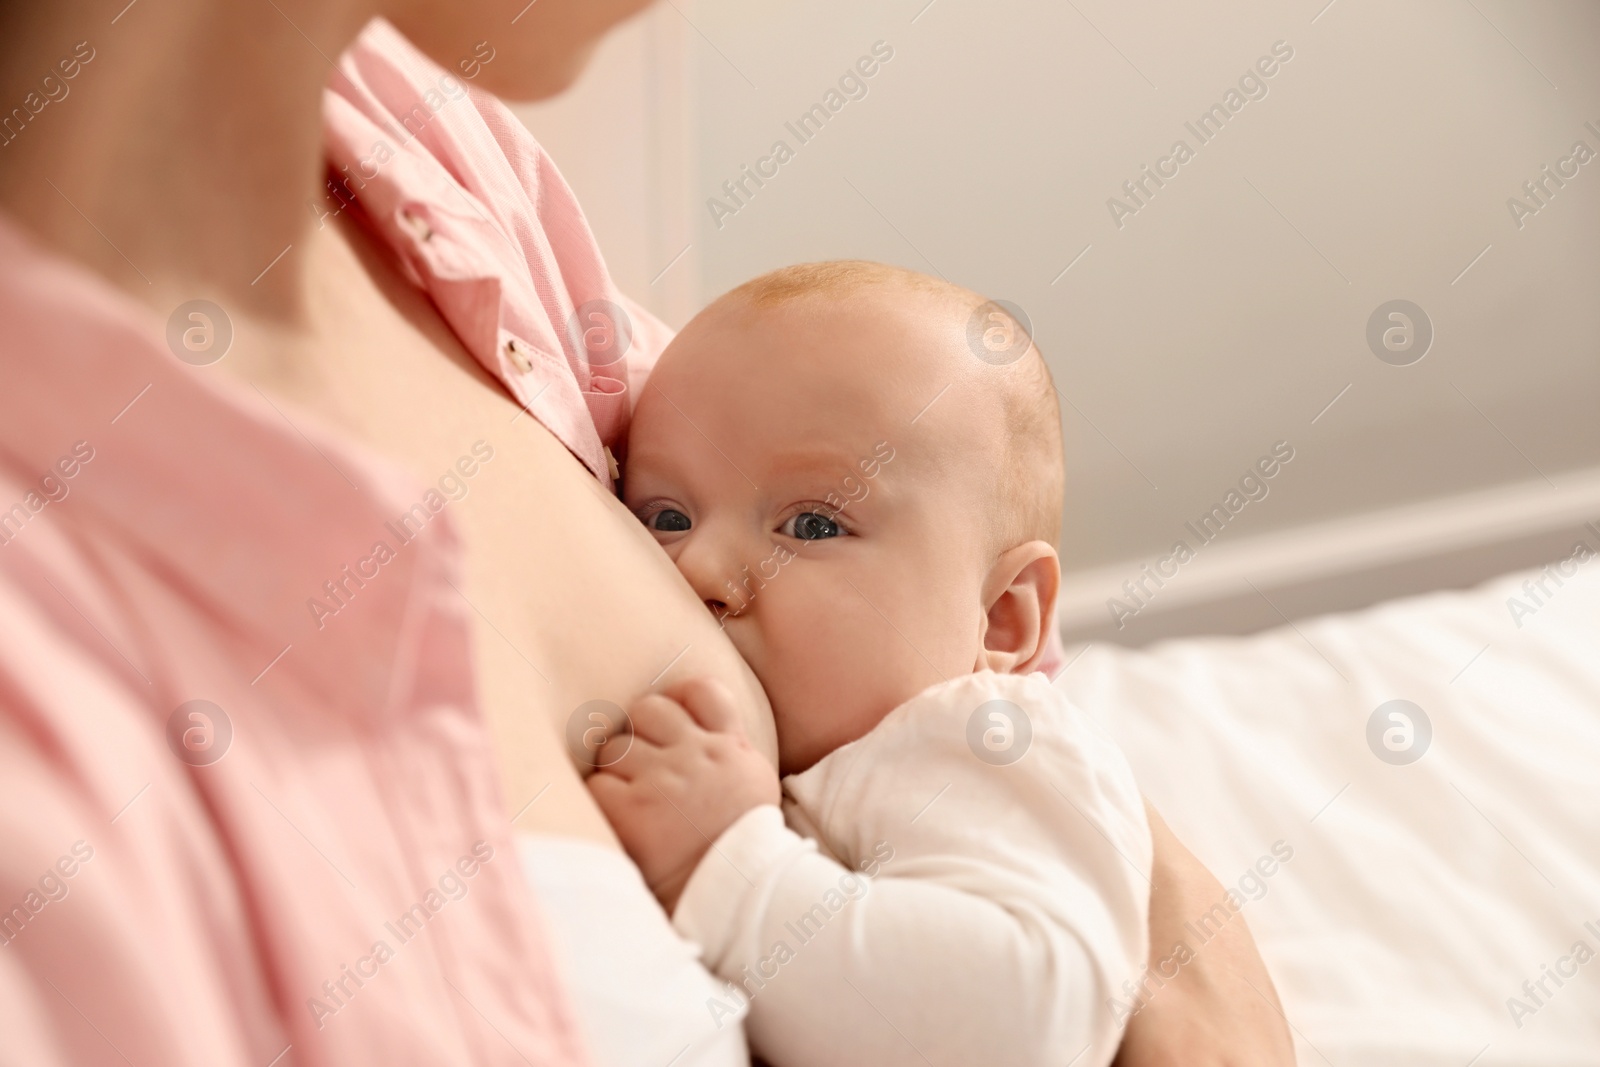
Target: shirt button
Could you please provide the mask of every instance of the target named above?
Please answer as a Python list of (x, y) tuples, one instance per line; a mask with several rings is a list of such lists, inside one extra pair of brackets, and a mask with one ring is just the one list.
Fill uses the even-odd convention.
[(400, 214), (401, 222), (420, 240), (427, 241), (431, 239), (433, 232), (426, 219), (419, 215), (407, 211)]
[(527, 352), (526, 346), (516, 338), (509, 338), (504, 345), (508, 357), (519, 373), (527, 374), (532, 368), (532, 362)]
[(620, 469), (617, 461), (611, 449), (608, 446), (604, 448), (604, 455), (607, 462), (609, 474), (614, 481), (620, 478)]

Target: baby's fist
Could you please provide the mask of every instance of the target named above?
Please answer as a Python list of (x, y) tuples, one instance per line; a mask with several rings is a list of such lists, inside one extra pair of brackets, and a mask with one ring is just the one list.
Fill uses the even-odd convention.
[[(647, 694), (628, 707), (633, 733), (611, 737), (596, 755), (599, 768), (587, 783), (604, 814), (665, 908), (671, 912), (688, 878), (711, 845), (738, 818), (754, 807), (779, 803), (781, 791), (775, 768), (751, 746), (743, 731), (738, 710), (728, 690), (715, 680), (701, 679), (685, 683), (668, 694)], [(614, 749), (624, 747), (626, 752), (618, 758)]]

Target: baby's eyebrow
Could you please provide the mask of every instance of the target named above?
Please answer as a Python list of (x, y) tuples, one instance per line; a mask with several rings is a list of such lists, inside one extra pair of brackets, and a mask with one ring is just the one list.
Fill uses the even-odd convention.
[(668, 473), (675, 469), (679, 461), (670, 451), (665, 451), (658, 448), (639, 447), (628, 449), (626, 460), (623, 465), (624, 473), (633, 472), (646, 472), (658, 475)]
[[(826, 448), (780, 453), (771, 460), (769, 466), (774, 474), (785, 476), (810, 475), (839, 478), (849, 475), (861, 476), (856, 457), (842, 450)], [(871, 458), (868, 452), (865, 458)]]
[(826, 512), (860, 520), (864, 509), (877, 511), (900, 496), (899, 487), (891, 486), (893, 479), (882, 477), (887, 464), (870, 451), (860, 456), (839, 449), (819, 448), (780, 454), (769, 467), (771, 482), (764, 481), (774, 493), (783, 496), (786, 502), (793, 503), (798, 497), (806, 497), (824, 504)]

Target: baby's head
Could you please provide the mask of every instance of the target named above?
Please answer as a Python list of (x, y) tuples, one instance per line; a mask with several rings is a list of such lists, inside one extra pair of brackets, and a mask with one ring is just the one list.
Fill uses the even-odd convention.
[(862, 261), (788, 267), (751, 281), (718, 299), (690, 322), (665, 351), (638, 401), (628, 444), (623, 496), (711, 610), (761, 681), (774, 707), (783, 773), (794, 773), (871, 730), (890, 710), (935, 682), (979, 670), (1028, 672), (1041, 658), (1060, 577), (1056, 552), (1063, 492), (1063, 458), (1056, 393), (1041, 355), (1023, 334), (1015, 361), (980, 360), (968, 332), (1009, 340), (1017, 325), (979, 294), (915, 272)]

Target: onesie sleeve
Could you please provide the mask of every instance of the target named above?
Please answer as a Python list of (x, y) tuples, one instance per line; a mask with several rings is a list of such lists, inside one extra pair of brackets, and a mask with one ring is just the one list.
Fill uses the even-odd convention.
[(776, 807), (754, 809), (722, 834), (692, 877), (673, 916), (680, 933), (703, 946), (708, 966), (728, 983), (725, 1002), (707, 1003), (712, 1015), (730, 1018), (748, 1000), (747, 1032), (754, 1052), (777, 1067), (968, 1063), (1102, 1067), (1114, 1057), (1127, 1012), (1118, 1010), (1124, 982), (1138, 977), (1147, 959), (1151, 840), (1140, 795), (1125, 758), (1098, 726), (1037, 674), (1024, 677), (984, 672), (935, 686), (895, 710), (869, 734), (785, 782), (787, 823)]

